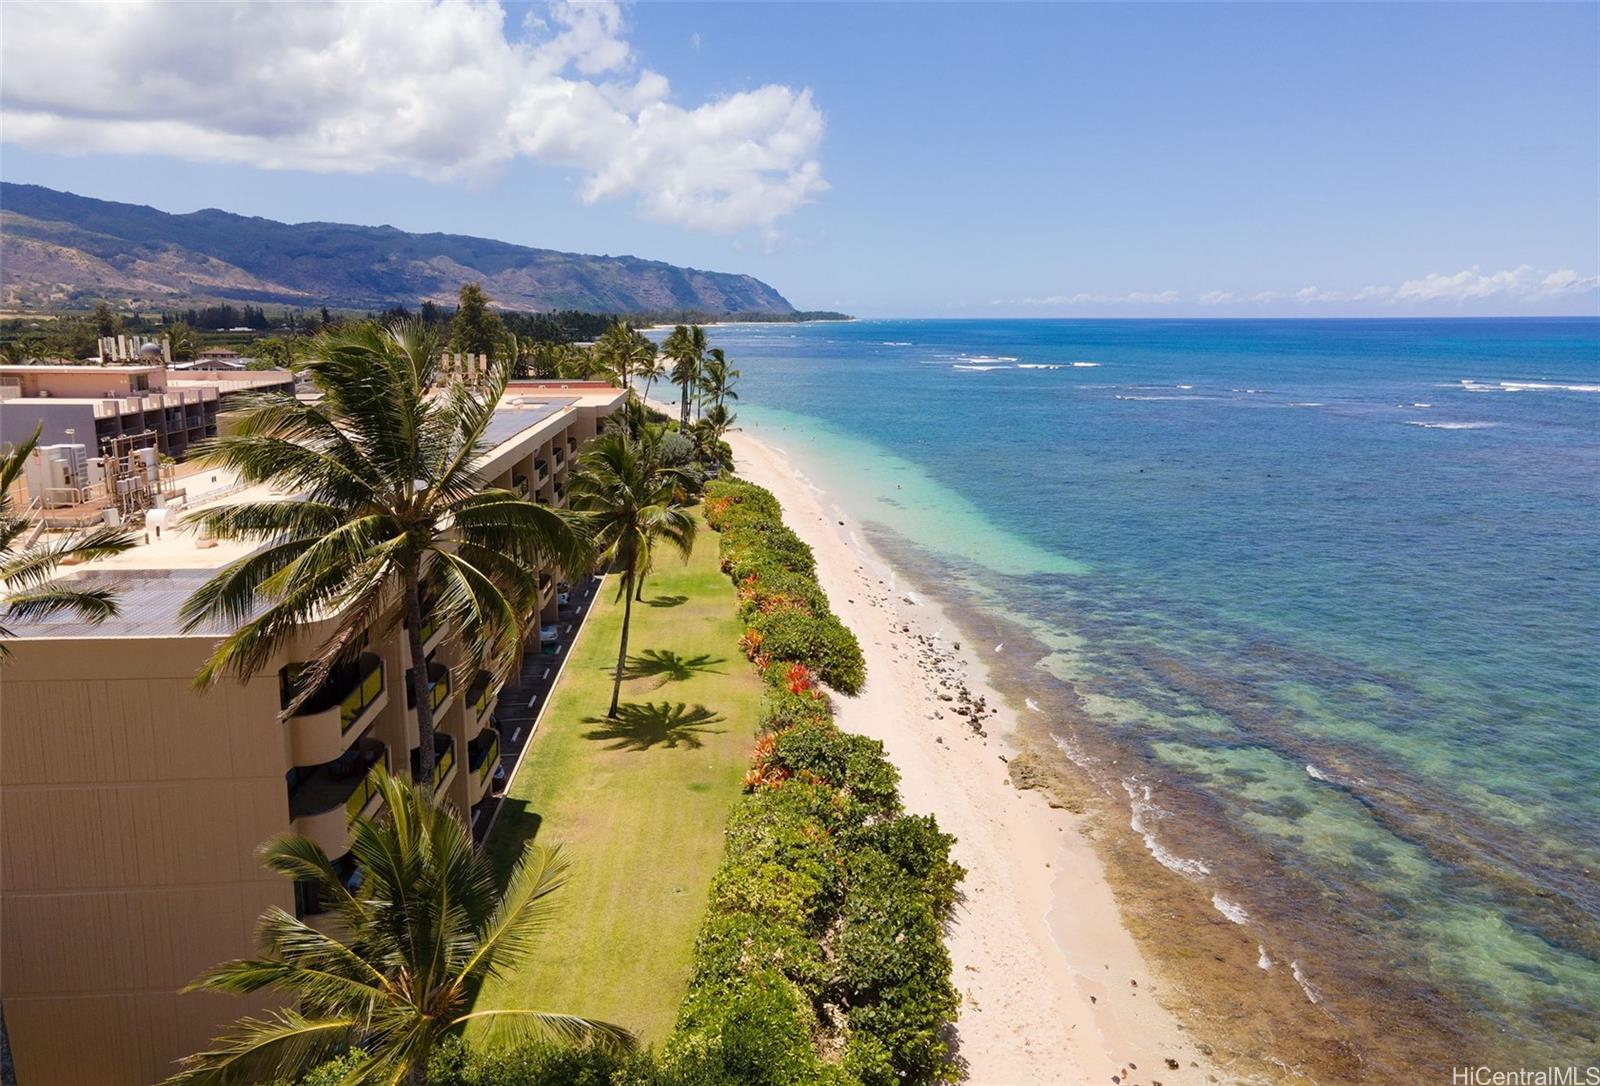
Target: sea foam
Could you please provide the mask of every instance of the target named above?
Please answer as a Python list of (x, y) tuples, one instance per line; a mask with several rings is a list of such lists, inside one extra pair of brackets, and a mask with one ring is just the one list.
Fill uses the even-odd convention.
[(1192, 877), (1211, 874), (1211, 868), (1201, 860), (1181, 857), (1162, 846), (1147, 827), (1145, 821), (1147, 815), (1158, 818), (1165, 813), (1153, 802), (1150, 786), (1146, 785), (1136, 787), (1135, 782), (1129, 778), (1121, 782), (1131, 801), (1130, 829), (1141, 835), (1147, 848), (1155, 859), (1170, 870)]
[(1249, 914), (1242, 906), (1223, 897), (1219, 894), (1213, 893), (1212, 902), (1215, 909), (1234, 924), (1241, 925), (1247, 924), (1250, 919)]

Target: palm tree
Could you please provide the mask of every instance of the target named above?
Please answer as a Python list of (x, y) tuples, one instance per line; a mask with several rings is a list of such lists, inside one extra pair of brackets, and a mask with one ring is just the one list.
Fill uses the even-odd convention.
[[(91, 560), (125, 552), (137, 544), (134, 536), (117, 528), (103, 527), (50, 542), (24, 542), (23, 537), (32, 525), (27, 515), (12, 510), (12, 489), (41, 437), (41, 427), (28, 439), (0, 457), (0, 600), (5, 620), (33, 620), (66, 611), (85, 623), (97, 624), (118, 613), (117, 602), (109, 589), (76, 587), (50, 581), (64, 562)], [(0, 662), (12, 655), (2, 639), (14, 636), (4, 623), (0, 621)]]
[(666, 379), (668, 375), (667, 367), (661, 359), (656, 345), (646, 337), (641, 335), (640, 338), (648, 349), (648, 354), (642, 348), (636, 363), (636, 373), (644, 378), (644, 387), (642, 397), (647, 402), (651, 386), (655, 381)]
[(723, 349), (712, 348), (707, 352), (708, 356), (701, 374), (700, 385), (703, 401), (708, 402), (715, 406), (722, 406), (727, 399), (737, 400), (738, 396), (733, 387), (741, 374), (739, 370), (728, 366)]
[(394, 622), (393, 600), (400, 598), (412, 662), (411, 687), (419, 729), (419, 780), (430, 780), (434, 764), (433, 713), (422, 639), (422, 599), (429, 598), (435, 615), (461, 633), (468, 661), (500, 669), (514, 656), (537, 597), (537, 569), (550, 559), (571, 570), (583, 564), (585, 538), (575, 517), (486, 486), (474, 467), (513, 363), (496, 357), (480, 383), (439, 385), (439, 345), (433, 330), (410, 320), (386, 330), (370, 323), (341, 327), (318, 337), (314, 359), (303, 366), (324, 397), (315, 405), (282, 395), (259, 400), (243, 413), (232, 435), (210, 441), (198, 452), (205, 461), (230, 467), (248, 484), (271, 483), (288, 495), (192, 513), (190, 520), (216, 538), (260, 541), (266, 545), (228, 565), (192, 595), (180, 611), (187, 630), (216, 619), (233, 628), (195, 678), (197, 687), (211, 686), (228, 673), (244, 679), (265, 668), (295, 633), (315, 620), (332, 619), (332, 629), (300, 677), (301, 699), (317, 688), (334, 666), (357, 652), (370, 626)]
[(594, 345), (595, 358), (605, 370), (610, 380), (620, 388), (629, 389), (635, 357), (634, 331), (619, 317), (599, 336)]
[(597, 552), (620, 576), (618, 598), (624, 600), (623, 623), (608, 717), (615, 719), (626, 658), (633, 597), (657, 543), (667, 541), (688, 557), (695, 538), (695, 520), (678, 503), (680, 488), (687, 480), (685, 472), (662, 463), (657, 433), (647, 430), (638, 440), (631, 440), (625, 431), (613, 429), (600, 434), (582, 456), (571, 484), (574, 507), (588, 514)]
[(629, 1048), (633, 1037), (618, 1026), (570, 1015), (525, 1009), (467, 1011), (472, 995), (485, 980), (514, 971), (552, 923), (552, 894), (564, 884), (567, 865), (558, 852), (529, 843), (501, 893), (496, 891), (495, 870), (458, 819), (432, 801), (430, 790), (377, 770), (377, 786), (384, 800), (381, 817), (354, 822), (352, 853), (364, 877), (358, 890), (349, 891), (320, 846), (299, 834), (269, 840), (258, 852), (265, 866), (312, 889), (339, 919), (338, 936), (324, 933), (277, 907), (267, 911), (257, 924), (261, 956), (227, 962), (208, 971), (186, 990), (246, 994), (268, 991), (292, 995), (299, 1007), (241, 1019), (207, 1051), (186, 1058), (168, 1086), (202, 1086), (293, 1079), (344, 1050), (366, 1055), (343, 1083), (424, 1083), (429, 1055), (444, 1034), (478, 1018), (499, 1021), (553, 1038)]
[(663, 343), (663, 351), (674, 364), (671, 371), (671, 380), (681, 388), (680, 427), (688, 428), (689, 423), (690, 390), (698, 381), (701, 366), (707, 347), (704, 330), (699, 325), (687, 326), (679, 324)]

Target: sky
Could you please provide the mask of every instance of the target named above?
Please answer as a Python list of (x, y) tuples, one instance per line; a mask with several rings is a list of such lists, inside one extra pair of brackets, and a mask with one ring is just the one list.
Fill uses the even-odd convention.
[(799, 305), (869, 316), (1418, 316), (1600, 314), (1600, 4), (1067, 5), (987, 3), (491, 4), (27, 4), (0, 4), (0, 177), (181, 212), (210, 207), (289, 221), (325, 220), (479, 235), (548, 248), (646, 257), (758, 276)]

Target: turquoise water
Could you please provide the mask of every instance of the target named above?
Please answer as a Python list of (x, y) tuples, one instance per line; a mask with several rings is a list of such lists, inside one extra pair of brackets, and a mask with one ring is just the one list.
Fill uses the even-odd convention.
[(1272, 968), (1298, 967), (1304, 989), (1337, 1016), (1369, 989), (1401, 987), (1418, 1031), (1450, 1030), (1531, 1062), (1600, 1057), (1600, 320), (1455, 321), (924, 321), (715, 328), (711, 338), (742, 368), (740, 422), (798, 457), (855, 514), (963, 605), (1003, 617), (1025, 633), (1028, 667), (1018, 678), (1066, 751), (1121, 787), (1150, 849), (1180, 876), (1207, 884), (1230, 917), (1250, 928)]

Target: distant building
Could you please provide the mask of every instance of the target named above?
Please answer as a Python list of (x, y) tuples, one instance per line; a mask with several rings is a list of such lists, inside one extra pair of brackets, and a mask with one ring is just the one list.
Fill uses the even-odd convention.
[(191, 443), (216, 434), (221, 391), (215, 384), (200, 382), (170, 383), (157, 349), (155, 364), (95, 365), (0, 365), (0, 444), (19, 444), (41, 429), (41, 445), (82, 444), (90, 458), (110, 449), (151, 448), (182, 461)]

